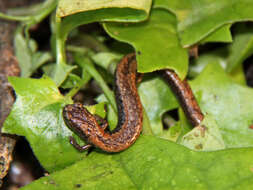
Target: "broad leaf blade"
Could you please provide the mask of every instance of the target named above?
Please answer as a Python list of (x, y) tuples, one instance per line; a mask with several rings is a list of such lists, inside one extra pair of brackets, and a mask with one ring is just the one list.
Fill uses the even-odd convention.
[(202, 190), (213, 189), (222, 190), (243, 188), (248, 189), (253, 188), (252, 179), (253, 181), (253, 163), (252, 159), (253, 153), (253, 148), (233, 149), (223, 151), (211, 152), (195, 152), (174, 143), (151, 136), (141, 136), (133, 146), (126, 150), (118, 154), (112, 155), (93, 152), (83, 160), (59, 172), (54, 173), (47, 177), (42, 178), (22, 189), (26, 190), (33, 189), (75, 189), (78, 185), (78, 189), (130, 189), (197, 189)]
[(201, 0), (197, 1), (193, 0), (184, 0), (180, 1), (174, 0), (155, 0), (154, 6), (164, 8), (172, 12), (177, 16), (178, 22), (178, 30), (182, 45), (185, 47), (188, 47), (198, 42), (212, 33), (222, 27), (226, 24), (230, 24), (235, 22), (248, 21), (253, 21), (253, 14), (252, 9), (253, 5), (253, 1), (249, 0), (211, 0)]
[(191, 0), (192, 5), (191, 9), (185, 10), (186, 15), (179, 17), (179, 22), (178, 29), (180, 37), (184, 46), (188, 46), (195, 43), (212, 32), (219, 28), (225, 24), (242, 21), (249, 20), (253, 20), (253, 11), (252, 13), (253, 2), (249, 0), (234, 1), (226, 0), (212, 0), (211, 2), (208, 0), (202, 0), (198, 2)]
[(176, 25), (176, 18), (170, 13), (166, 11), (162, 10), (154, 9), (151, 14), (149, 20), (145, 22), (132, 24), (114, 23), (107, 23), (103, 25), (105, 29), (109, 35), (118, 40), (131, 44), (135, 49), (137, 53), (138, 71), (141, 72), (151, 72), (157, 70), (168, 68), (175, 70), (181, 78), (184, 78), (187, 72), (188, 64), (188, 60), (187, 51), (181, 47), (177, 36)]
[(218, 63), (213, 62), (213, 64), (208, 64), (204, 70), (191, 84), (195, 94), (201, 94), (201, 97), (197, 97), (201, 108), (203, 112), (212, 115), (216, 121), (220, 129), (226, 148), (237, 147), (246, 147), (253, 146), (253, 131), (250, 127), (253, 122), (252, 104), (253, 106), (253, 91), (252, 89), (238, 84), (232, 81), (232, 80), (225, 72)]

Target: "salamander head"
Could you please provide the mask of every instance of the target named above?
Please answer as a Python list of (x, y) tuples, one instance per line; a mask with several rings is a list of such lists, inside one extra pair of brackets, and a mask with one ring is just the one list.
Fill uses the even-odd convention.
[(74, 104), (66, 105), (63, 110), (63, 117), (66, 124), (73, 132), (77, 133), (77, 135), (82, 136), (86, 135), (85, 134), (85, 132), (88, 128), (91, 122), (90, 122), (92, 117), (93, 117), (91, 113), (85, 108), (84, 108), (82, 104), (78, 103)]

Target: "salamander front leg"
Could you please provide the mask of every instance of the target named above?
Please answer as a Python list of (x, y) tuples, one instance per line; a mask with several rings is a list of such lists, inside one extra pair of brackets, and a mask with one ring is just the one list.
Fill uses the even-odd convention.
[(86, 150), (89, 150), (92, 146), (93, 145), (89, 144), (82, 146), (77, 143), (75, 139), (71, 136), (69, 138), (70, 144), (72, 144), (78, 151), (82, 152)]

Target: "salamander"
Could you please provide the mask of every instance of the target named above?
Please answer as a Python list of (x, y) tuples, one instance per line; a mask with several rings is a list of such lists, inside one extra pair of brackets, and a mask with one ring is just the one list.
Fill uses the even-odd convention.
[(115, 86), (114, 91), (117, 105), (118, 113), (118, 123), (115, 129), (111, 131), (106, 130), (107, 123), (105, 121), (103, 125), (99, 125), (98, 121), (99, 119), (90, 113), (82, 104), (78, 103), (66, 105), (63, 110), (63, 117), (65, 122), (70, 129), (78, 135), (82, 139), (87, 142), (87, 145), (81, 146), (77, 143), (73, 137), (70, 137), (70, 141), (72, 145), (76, 148), (81, 151), (86, 150), (93, 146), (101, 149), (107, 152), (119, 152), (124, 150), (131, 146), (135, 142), (139, 136), (142, 130), (143, 119), (142, 106), (138, 93), (136, 84), (137, 78), (137, 65), (136, 58), (135, 54), (129, 54), (122, 59), (117, 66), (115, 73)]

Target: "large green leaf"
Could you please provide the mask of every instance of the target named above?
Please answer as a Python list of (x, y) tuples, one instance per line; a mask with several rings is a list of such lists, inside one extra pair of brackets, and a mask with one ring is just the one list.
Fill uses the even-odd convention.
[(184, 0), (180, 1), (174, 0), (155, 0), (155, 6), (165, 8), (173, 12), (177, 16), (178, 22), (178, 30), (181, 41), (184, 47), (187, 47), (198, 42), (202, 39), (206, 37), (213, 32), (221, 27), (226, 24), (243, 21), (253, 20), (253, 14), (252, 10), (253, 6), (253, 1), (249, 0), (201, 0), (197, 1), (193, 0)]
[[(85, 154), (81, 154), (72, 147), (68, 142), (68, 138), (72, 133), (65, 124), (62, 117), (62, 108), (67, 104), (72, 103), (72, 100), (61, 95), (53, 81), (47, 77), (44, 77), (40, 79), (31, 79), (10, 77), (9, 80), (17, 95), (17, 99), (10, 114), (4, 124), (3, 131), (9, 133), (25, 136), (29, 142), (35, 154), (45, 169), (49, 171), (56, 171), (74, 163), (74, 162), (83, 158)], [(104, 107), (99, 106), (98, 109), (94, 111), (99, 114)]]
[(105, 23), (104, 26), (105, 29), (109, 35), (118, 40), (131, 44), (135, 49), (137, 53), (138, 69), (139, 72), (151, 72), (157, 70), (168, 68), (175, 70), (181, 78), (184, 78), (187, 72), (188, 60), (187, 51), (181, 47), (177, 36), (176, 25), (176, 19), (174, 15), (164, 10), (158, 9), (153, 9), (150, 16), (149, 20), (145, 22), (132, 24), (114, 23)]
[(253, 103), (253, 89), (240, 85), (234, 82), (225, 72), (222, 68), (217, 62), (213, 62), (212, 64), (208, 64), (204, 70), (195, 80), (191, 82), (191, 85), (195, 94), (198, 94), (197, 98), (201, 108), (205, 114), (209, 114), (213, 116), (217, 123), (220, 129), (226, 148), (235, 147), (244, 147), (253, 146), (253, 131), (250, 127), (253, 123), (253, 111), (252, 107)]
[(252, 161), (253, 152), (253, 148), (232, 149), (223, 151), (211, 152), (195, 152), (166, 140), (150, 136), (141, 136), (134, 145), (125, 151), (117, 154), (105, 154), (93, 152), (83, 160), (61, 171), (54, 173), (47, 177), (42, 178), (35, 182), (23, 188), (25, 190), (36, 189), (40, 190), (45, 189), (59, 189), (63, 190), (68, 189), (101, 189), (105, 190), (128, 189), (164, 189), (168, 190), (173, 189), (187, 190), (191, 189), (206, 190), (211, 189), (224, 190), (231, 189), (253, 189), (253, 159)]
[[(173, 13), (177, 16), (178, 16), (185, 13), (183, 9), (189, 9), (190, 5), (189, 4), (188, 5), (189, 1), (185, 2), (187, 1), (181, 2), (183, 1), (167, 0), (155, 0), (154, 4), (153, 5), (154, 8), (160, 8), (165, 9)], [(213, 31), (201, 40), (201, 42), (202, 44), (208, 42), (231, 42), (232, 40), (230, 29), (231, 24), (226, 24), (226, 25), (219, 28), (214, 31)]]

